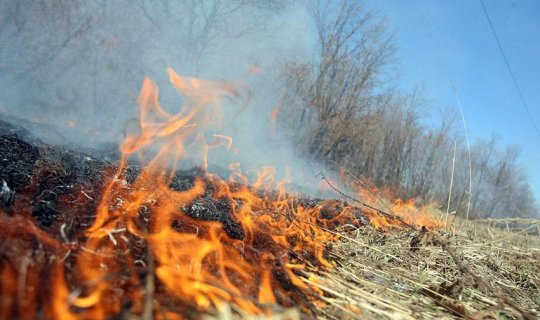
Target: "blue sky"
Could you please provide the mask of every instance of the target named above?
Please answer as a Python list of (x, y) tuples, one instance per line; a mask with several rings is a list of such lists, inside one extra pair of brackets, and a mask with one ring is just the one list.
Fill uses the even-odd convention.
[[(380, 1), (370, 0), (365, 3), (388, 18), (390, 30), (395, 31), (395, 39), (398, 49), (400, 83), (406, 89), (419, 84), (424, 86), (426, 95), (441, 106), (457, 107), (456, 99), (451, 86), (457, 87), (472, 142), (481, 137), (489, 137), (494, 133), (498, 135), (502, 144), (514, 144), (521, 148), (521, 159), (538, 202), (540, 197), (540, 139), (516, 90), (483, 11), (480, 0), (390, 0)], [(483, 0), (504, 50), (536, 125), (540, 130), (540, 1)]]

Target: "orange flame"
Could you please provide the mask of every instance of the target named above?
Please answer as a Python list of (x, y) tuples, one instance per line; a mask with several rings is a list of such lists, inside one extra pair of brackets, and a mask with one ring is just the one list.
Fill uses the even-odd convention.
[[(234, 150), (232, 137), (215, 133), (207, 140), (207, 132), (221, 129), (223, 98), (240, 99), (243, 94), (230, 83), (183, 77), (168, 69), (169, 78), (173, 86), (182, 94), (184, 103), (177, 113), (170, 113), (160, 105), (158, 88), (149, 78), (144, 79), (139, 98), (140, 121), (137, 129), (127, 135), (120, 147), (122, 157), (115, 171), (105, 172), (106, 180), (95, 214), (95, 221), (71, 243), (52, 237), (34, 225), (30, 213), (21, 212), (12, 217), (0, 210), (0, 227), (7, 232), (0, 234), (0, 240), (31, 254), (37, 242), (44, 253), (41, 262), (32, 264), (13, 253), (9, 258), (12, 264), (0, 262), (1, 284), (0, 318), (5, 319), (15, 315), (25, 318), (36, 318), (39, 300), (45, 317), (66, 319), (77, 318), (101, 319), (116, 316), (140, 315), (150, 311), (155, 318), (179, 319), (191, 312), (205, 311), (225, 303), (233, 303), (250, 314), (270, 313), (275, 303), (287, 307), (298, 306), (309, 313), (309, 303), (315, 303), (309, 293), (322, 294), (320, 290), (302, 280), (301, 271), (309, 267), (330, 268), (335, 264), (326, 255), (327, 243), (339, 240), (339, 235), (329, 230), (341, 225), (362, 225), (356, 215), (358, 209), (336, 200), (321, 201), (317, 204), (304, 203), (286, 191), (287, 180), (277, 181), (272, 167), (262, 167), (254, 180), (241, 173), (239, 163), (228, 166), (233, 172), (227, 181), (210, 174), (196, 178), (184, 188), (173, 187), (180, 162), (188, 156), (199, 155), (203, 172), (207, 173), (209, 149), (221, 147)], [(395, 203), (393, 210), (404, 217), (414, 210), (414, 204)], [(367, 212), (375, 225), (384, 228), (390, 227), (393, 222), (380, 217), (374, 212)], [(136, 157), (143, 168), (135, 177), (129, 171), (129, 161)], [(41, 297), (35, 287), (43, 276), (49, 288), (47, 295)], [(197, 212), (218, 205), (223, 206), (214, 210), (210, 218), (199, 217)], [(23, 297), (18, 289), (25, 286), (26, 293)], [(279, 105), (271, 115), (277, 117)]]
[[(374, 183), (366, 179), (359, 179), (353, 176), (345, 170), (341, 168), (340, 176), (343, 185), (347, 185), (356, 191), (356, 198), (373, 208), (380, 208), (384, 211), (396, 217), (409, 225), (417, 227), (425, 226), (431, 229), (440, 229), (444, 227), (444, 221), (436, 213), (435, 204), (429, 205), (418, 206), (413, 198), (405, 201), (398, 198), (392, 203), (387, 201), (395, 198), (391, 191), (387, 188), (377, 188)], [(401, 228), (405, 226), (389, 216), (386, 216), (375, 210), (370, 209), (364, 212), (368, 217), (372, 225), (376, 228), (381, 229)]]
[[(341, 215), (320, 220), (320, 207), (306, 208), (285, 192), (285, 181), (276, 181), (273, 168), (264, 167), (253, 182), (238, 171), (232, 174), (229, 183), (214, 176), (196, 179), (191, 189), (179, 191), (170, 187), (180, 160), (197, 149), (201, 156), (203, 170), (207, 170), (207, 154), (210, 148), (222, 146), (231, 148), (233, 141), (229, 136), (214, 134), (215, 141), (206, 141), (205, 130), (220, 128), (221, 98), (226, 97), (239, 97), (239, 92), (230, 84), (182, 77), (169, 69), (170, 82), (184, 95), (184, 104), (177, 114), (168, 113), (159, 105), (157, 88), (148, 78), (144, 81), (140, 96), (140, 125), (138, 133), (128, 135), (120, 147), (123, 155), (117, 171), (105, 189), (94, 224), (86, 231), (87, 241), (78, 256), (74, 273), (79, 283), (89, 283), (79, 295), (67, 302), (95, 318), (118, 313), (121, 307), (119, 299), (115, 299), (114, 288), (122, 287), (113, 275), (127, 273), (127, 283), (137, 286), (141, 282), (132, 270), (136, 270), (136, 257), (129, 253), (131, 241), (141, 242), (156, 261), (155, 273), (161, 288), (176, 305), (203, 311), (224, 302), (233, 302), (249, 313), (268, 312), (266, 305), (279, 303), (288, 307), (303, 302), (298, 298), (292, 298), (281, 283), (286, 282), (310, 291), (296, 273), (305, 268), (304, 260), (323, 267), (333, 266), (325, 256), (325, 242), (336, 240), (337, 236), (324, 230), (334, 222), (352, 216), (346, 208)], [(214, 190), (211, 196), (214, 201), (224, 201), (230, 208), (227, 219), (241, 226), (236, 238), (229, 235), (223, 222), (198, 220), (185, 212), (197, 200), (208, 196), (209, 189)], [(127, 160), (133, 155), (137, 155), (144, 168), (132, 184), (126, 181)], [(65, 299), (65, 289), (60, 282), (58, 299)], [(130, 296), (130, 301), (136, 301), (141, 291)], [(118, 252), (128, 252), (121, 260), (117, 259)]]
[(281, 110), (281, 104), (277, 104), (272, 108), (270, 116), (270, 127), (272, 131), (275, 131), (277, 123), (277, 119)]

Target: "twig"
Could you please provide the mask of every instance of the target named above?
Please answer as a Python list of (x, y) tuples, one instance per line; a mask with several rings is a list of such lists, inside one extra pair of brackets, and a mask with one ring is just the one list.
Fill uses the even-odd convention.
[[(336, 161), (331, 160), (339, 169), (345, 172), (350, 176), (356, 181), (362, 185), (369, 194), (375, 198), (380, 198), (380, 196), (375, 194), (363, 180), (354, 174), (344, 167), (340, 166)], [(383, 202), (383, 203), (380, 204), (387, 210), (391, 210), (389, 206)]]
[(469, 168), (469, 186), (468, 195), (469, 195), (468, 199), (466, 215), (466, 218), (468, 221), (469, 217), (470, 210), (472, 199), (472, 165), (471, 150), (470, 143), (468, 135), (467, 127), (461, 103), (460, 98), (455, 87), (453, 85), (452, 87), (457, 101), (461, 116), (466, 140), (468, 152)]
[(28, 254), (27, 254), (22, 258), (19, 270), (18, 281), (19, 287), (17, 291), (18, 301), (19, 305), (22, 306), (26, 305), (28, 303), (25, 296), (26, 290), (27, 276), (28, 268), (31, 262), (30, 258)]
[(538, 318), (534, 313), (523, 309), (512, 301), (508, 296), (504, 294), (499, 290), (495, 290), (492, 286), (477, 275), (471, 270), (467, 263), (460, 258), (453, 248), (449, 246), (448, 242), (444, 240), (437, 235), (433, 234), (438, 243), (444, 251), (448, 253), (463, 274), (467, 274), (471, 276), (474, 280), (478, 286), (481, 291), (485, 293), (492, 292), (495, 296), (506, 304), (520, 313), (524, 320), (533, 320)]
[(354, 202), (355, 202), (363, 206), (373, 210), (384, 216), (394, 220), (398, 221), (404, 225), (416, 231), (418, 229), (417, 228), (410, 224), (406, 222), (400, 217), (396, 215), (388, 213), (372, 206), (361, 201), (346, 194), (339, 190), (329, 182), (329, 180), (325, 177), (323, 173), (320, 173), (320, 174), (322, 178), (331, 188), (342, 196), (349, 199)]
[(155, 279), (154, 275), (155, 269), (155, 260), (151, 250), (147, 250), (147, 257), (146, 261), (147, 267), (147, 273), (145, 279), (145, 297), (143, 311), (141, 318), (143, 320), (150, 320), (154, 319), (153, 312), (154, 299), (155, 289)]
[(448, 228), (448, 220), (452, 191), (454, 175), (455, 165), (455, 157), (456, 151), (457, 141), (455, 141), (454, 144), (453, 152), (452, 165), (451, 177), (450, 182), (448, 198), (447, 203), (446, 215), (445, 224), (445, 228)]

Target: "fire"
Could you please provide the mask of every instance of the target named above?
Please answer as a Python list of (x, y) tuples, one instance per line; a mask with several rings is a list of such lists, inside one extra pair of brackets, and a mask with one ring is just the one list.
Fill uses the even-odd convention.
[[(418, 205), (413, 197), (405, 202), (401, 198), (396, 198), (391, 190), (385, 187), (379, 188), (372, 182), (366, 179), (360, 179), (352, 174), (344, 168), (339, 168), (340, 176), (340, 184), (347, 186), (354, 191), (355, 200), (365, 208), (364, 214), (368, 216), (371, 225), (378, 229), (386, 230), (391, 229), (398, 229), (406, 227), (419, 227), (424, 226), (433, 229), (441, 229), (445, 227), (445, 223), (437, 209), (437, 204), (433, 203), (426, 205)], [(327, 185), (332, 183), (325, 178)], [(388, 199), (395, 199), (392, 203)]]
[[(130, 252), (130, 242), (135, 241), (143, 242), (150, 257), (155, 260), (155, 275), (160, 288), (182, 315), (188, 309), (203, 311), (224, 303), (235, 303), (248, 313), (268, 312), (268, 306), (277, 303), (289, 307), (304, 302), (287, 291), (289, 286), (296, 286), (309, 290), (296, 273), (306, 267), (305, 262), (326, 267), (333, 266), (324, 256), (325, 243), (338, 238), (322, 229), (342, 218), (338, 216), (321, 222), (319, 218), (320, 208), (305, 208), (285, 193), (284, 182), (275, 181), (273, 169), (268, 167), (262, 169), (256, 180), (251, 181), (239, 172), (235, 172), (228, 182), (211, 175), (206, 178), (197, 178), (189, 190), (175, 190), (171, 187), (178, 162), (196, 149), (200, 153), (203, 171), (207, 171), (207, 157), (210, 148), (222, 146), (230, 148), (233, 142), (232, 138), (214, 133), (215, 141), (207, 141), (205, 131), (220, 126), (221, 102), (224, 97), (239, 97), (239, 92), (229, 84), (182, 77), (169, 69), (170, 82), (183, 94), (185, 102), (178, 114), (169, 114), (159, 105), (157, 88), (148, 78), (144, 81), (140, 96), (140, 131), (127, 137), (120, 148), (123, 156), (115, 178), (106, 187), (94, 224), (86, 232), (87, 244), (77, 260), (76, 277), (83, 283), (91, 283), (87, 291), (71, 301), (65, 301), (94, 316), (116, 314), (121, 306), (111, 303), (115, 294), (110, 289), (120, 287), (114, 274), (129, 272), (125, 281), (141, 286), (140, 280), (134, 274), (136, 258)], [(222, 222), (197, 220), (183, 212), (197, 200), (206, 196), (209, 189), (213, 190), (212, 199), (226, 204), (231, 209), (223, 214), (232, 222), (227, 226)], [(128, 159), (137, 155), (144, 168), (131, 185), (125, 179)], [(119, 252), (125, 252), (123, 260), (112, 259)], [(154, 305), (156, 313), (166, 306)], [(118, 205), (111, 206), (115, 199), (122, 199)], [(123, 235), (127, 241), (112, 240)]]
[(407, 223), (419, 226), (425, 226), (431, 229), (442, 229), (445, 225), (444, 221), (441, 217), (434, 214), (435, 209), (434, 205), (419, 206), (416, 204), (414, 199), (409, 199), (408, 201), (404, 201), (400, 199), (396, 199), (390, 209), (393, 213), (402, 218)]
[[(229, 83), (182, 77), (169, 68), (169, 78), (173, 86), (182, 94), (184, 103), (177, 113), (170, 113), (160, 105), (158, 87), (149, 79), (145, 79), (139, 97), (140, 121), (137, 129), (127, 135), (120, 147), (122, 157), (116, 169), (104, 175), (109, 178), (105, 183), (92, 225), (69, 241), (65, 239), (52, 237), (34, 224), (30, 213), (21, 212), (13, 217), (0, 211), (0, 224), (4, 232), (0, 237), (8, 245), (27, 250), (16, 254), (31, 256), (36, 243), (40, 245), (42, 257), (33, 257), (34, 263), (25, 262), (14, 254), (9, 258), (11, 263), (0, 262), (2, 296), (0, 318), (7, 319), (14, 315), (24, 318), (34, 318), (39, 311), (49, 318), (85, 318), (98, 319), (110, 317), (148, 314), (157, 318), (179, 318), (233, 303), (249, 314), (269, 314), (278, 305), (285, 307), (297, 306), (308, 314), (320, 290), (303, 281), (300, 273), (308, 268), (330, 268), (334, 265), (327, 255), (327, 243), (339, 240), (339, 234), (331, 231), (342, 225), (363, 225), (357, 214), (357, 208), (336, 200), (313, 203), (303, 202), (286, 191), (287, 180), (276, 181), (273, 168), (264, 166), (253, 180), (239, 171), (240, 165), (234, 162), (229, 167), (233, 172), (227, 181), (208, 172), (208, 155), (212, 148), (233, 148), (233, 138), (217, 133), (207, 134), (221, 128), (223, 101), (227, 99), (242, 99), (242, 93)], [(195, 154), (199, 155), (201, 174), (184, 186), (178, 187), (176, 173), (181, 161)], [(391, 210), (406, 218), (416, 210), (413, 203), (396, 203)], [(392, 223), (373, 212), (368, 214), (375, 226), (390, 227)], [(130, 163), (136, 158), (142, 168), (135, 176), (129, 171)], [(40, 280), (50, 288), (45, 296), (36, 287)]]
[(276, 129), (277, 120), (282, 107), (281, 104), (276, 104), (272, 109), (270, 115), (270, 127), (272, 131), (275, 131)]

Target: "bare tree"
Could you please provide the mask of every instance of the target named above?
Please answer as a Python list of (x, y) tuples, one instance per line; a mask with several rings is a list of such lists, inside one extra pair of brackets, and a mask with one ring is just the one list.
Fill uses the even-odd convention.
[[(283, 71), (289, 85), (284, 99), (289, 107), (282, 118), (283, 123), (293, 129), (290, 134), (300, 147), (319, 160), (345, 167), (357, 176), (369, 179), (379, 185), (390, 186), (398, 196), (418, 198), (443, 204), (450, 202), (449, 210), (462, 214), (468, 206), (470, 183), (475, 185), (475, 193), (470, 204), (474, 215), (526, 215), (536, 210), (528, 183), (523, 179), (516, 150), (510, 148), (501, 153), (495, 139), (485, 142), (480, 142), (471, 148), (471, 157), (456, 130), (455, 123), (456, 115), (447, 111), (441, 115), (438, 125), (424, 125), (421, 120), (425, 104), (421, 92), (400, 93), (391, 86), (393, 80), (391, 67), (393, 62), (394, 47), (383, 22), (375, 13), (365, 10), (358, 1), (318, 1), (310, 4), (318, 37), (317, 54), (311, 63), (289, 63)], [(448, 183), (453, 173), (453, 191), (449, 200)], [(452, 163), (456, 164), (455, 171), (451, 172)], [(458, 141), (455, 146), (455, 158), (453, 154), (454, 141)]]

